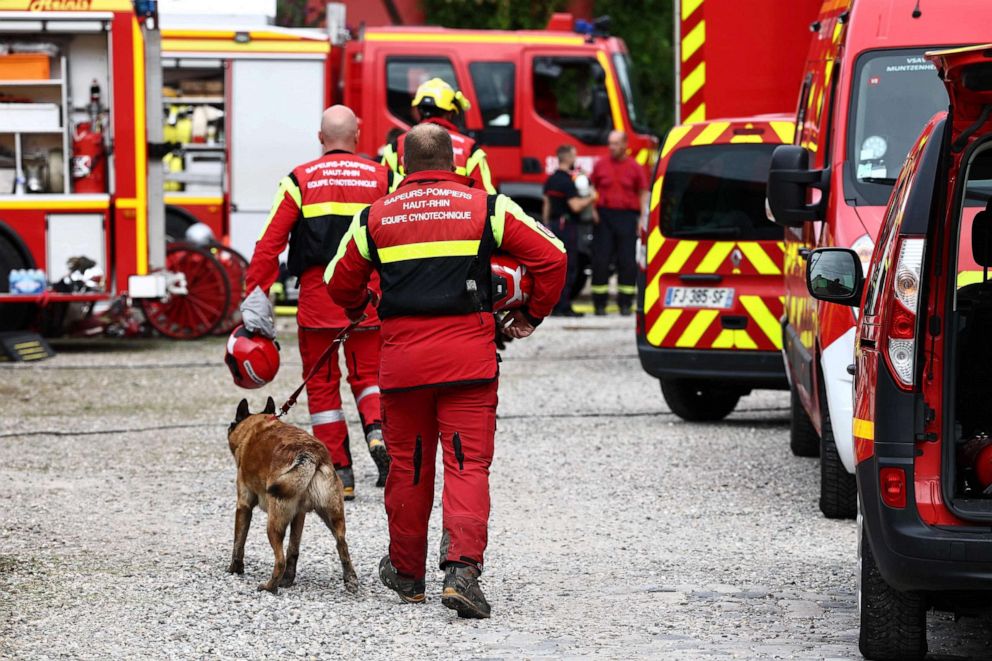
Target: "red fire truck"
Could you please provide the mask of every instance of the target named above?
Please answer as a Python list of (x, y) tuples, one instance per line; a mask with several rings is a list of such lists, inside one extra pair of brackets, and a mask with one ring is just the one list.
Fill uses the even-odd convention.
[[(135, 334), (147, 324), (171, 337), (198, 337), (228, 322), (239, 291), (232, 291), (231, 263), (222, 247), (205, 249), (189, 245), (165, 245), (160, 168), (148, 168), (149, 153), (159, 149), (160, 77), (155, 2), (138, 3), (138, 11), (129, 0), (0, 0), (0, 332), (32, 327), (52, 335), (66, 332)], [(144, 309), (144, 319), (132, 313), (134, 302)]]
[[(419, 83), (436, 76), (444, 79), (467, 95), (473, 107), (463, 116), (464, 130), (483, 145), (500, 189), (537, 214), (540, 208), (542, 183), (556, 167), (555, 150), (561, 144), (577, 145), (580, 166), (589, 172), (596, 158), (606, 154), (606, 136), (614, 128), (628, 132), (633, 155), (646, 165), (658, 142), (643, 125), (624, 43), (591, 24), (578, 33), (571, 15), (557, 14), (543, 31), (493, 31), (393, 27), (346, 30), (342, 5), (329, 5), (328, 32), (257, 25), (237, 28), (205, 16), (185, 24), (165, 18), (163, 45), (167, 140), (183, 144), (166, 177), (170, 235), (178, 237), (191, 222), (202, 220), (239, 252), (249, 256), (268, 212), (275, 183), (297, 163), (313, 157), (319, 147), (314, 137), (320, 112), (329, 103), (344, 103), (355, 110), (362, 122), (359, 151), (375, 158), (391, 133), (408, 129), (412, 121), (410, 102)], [(185, 130), (186, 118), (204, 107), (209, 106), (206, 135)], [(280, 150), (270, 148), (277, 138)]]

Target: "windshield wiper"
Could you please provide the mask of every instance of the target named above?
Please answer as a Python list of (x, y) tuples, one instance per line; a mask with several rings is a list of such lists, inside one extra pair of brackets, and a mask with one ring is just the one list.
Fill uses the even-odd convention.
[(896, 182), (896, 178), (880, 177), (864, 177), (859, 179), (860, 181), (868, 183), (884, 185), (893, 186)]

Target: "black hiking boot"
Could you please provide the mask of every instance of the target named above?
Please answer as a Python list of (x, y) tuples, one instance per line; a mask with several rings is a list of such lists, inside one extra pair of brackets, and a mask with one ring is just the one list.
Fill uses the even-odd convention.
[(388, 455), (386, 446), (381, 428), (377, 427), (372, 427), (366, 436), (368, 446), (370, 454), (378, 470), (378, 477), (375, 486), (380, 487), (384, 487), (386, 482), (390, 464), (390, 459)]
[(355, 486), (354, 473), (351, 466), (346, 466), (348, 467), (337, 468), (336, 473), (341, 480), (343, 485), (343, 490), (344, 500), (350, 501), (355, 499)]
[(422, 603), (425, 599), (425, 583), (424, 579), (417, 580), (400, 575), (391, 563), (388, 555), (381, 559), (379, 567), (379, 576), (383, 585), (396, 592), (403, 601), (409, 603)]
[(456, 610), (459, 617), (474, 619), (485, 619), (490, 617), (491, 609), (478, 583), (479, 570), (472, 566), (455, 563), (449, 563), (445, 568), (445, 575), (441, 600), (443, 605), (450, 609)]

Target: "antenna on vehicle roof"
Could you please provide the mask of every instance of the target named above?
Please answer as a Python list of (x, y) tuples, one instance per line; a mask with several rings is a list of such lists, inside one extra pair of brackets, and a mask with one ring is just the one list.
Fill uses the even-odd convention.
[(920, 1), (922, 0), (917, 0), (915, 7), (913, 11), (912, 16), (914, 19), (921, 17), (922, 13), (920, 7)]

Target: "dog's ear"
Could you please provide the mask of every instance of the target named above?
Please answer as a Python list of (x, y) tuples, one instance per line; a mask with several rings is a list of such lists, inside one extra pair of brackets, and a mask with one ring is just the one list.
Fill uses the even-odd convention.
[(274, 414), (276, 410), (276, 406), (273, 397), (269, 396), (266, 403), (265, 407), (261, 413), (268, 414)]
[(238, 406), (235, 419), (235, 423), (239, 423), (245, 419), (250, 415), (249, 406), (247, 399), (242, 399)]

